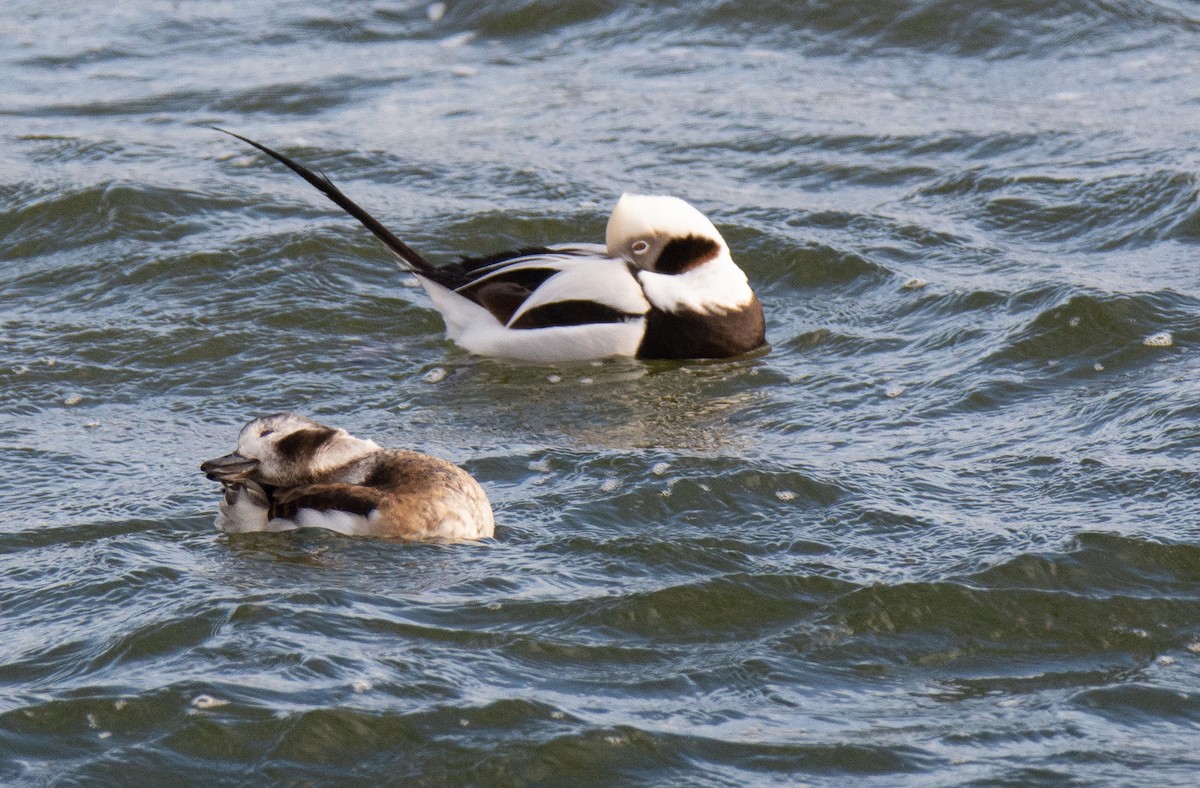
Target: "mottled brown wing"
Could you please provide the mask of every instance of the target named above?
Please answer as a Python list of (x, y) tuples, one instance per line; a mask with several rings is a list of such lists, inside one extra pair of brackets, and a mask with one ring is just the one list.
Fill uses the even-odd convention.
[(276, 518), (293, 519), (300, 509), (313, 509), (319, 511), (343, 511), (363, 516), (367, 516), (378, 507), (384, 495), (379, 491), (368, 487), (345, 484), (330, 483), (308, 485), (276, 491), (269, 517)]

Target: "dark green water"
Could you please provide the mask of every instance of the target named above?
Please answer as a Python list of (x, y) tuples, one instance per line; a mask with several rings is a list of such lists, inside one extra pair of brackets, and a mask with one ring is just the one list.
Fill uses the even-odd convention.
[[(14, 3), (0, 22), (0, 531), (0, 784), (51, 785), (1195, 785), (1200, 749), (1200, 4), (925, 0), (838, 3), (452, 2), (443, 10), (423, 3)], [(601, 240), (608, 209), (624, 189), (679, 194), (711, 215), (755, 285), (767, 312), (770, 353), (728, 363), (525, 366), (473, 358), (443, 340), (441, 320), (375, 241), (306, 185), (208, 124), (239, 130), (320, 167), (418, 249), (437, 259), (534, 243)], [(286, 407), (390, 444), (460, 461), (486, 486), (498, 511), (495, 543), (450, 547), (384, 543), (313, 532), (231, 538), (212, 530), (217, 496), (196, 465), (229, 449), (242, 421)]]

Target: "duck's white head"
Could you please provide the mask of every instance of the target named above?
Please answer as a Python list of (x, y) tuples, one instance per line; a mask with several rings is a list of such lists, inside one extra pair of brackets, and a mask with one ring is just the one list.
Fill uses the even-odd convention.
[(211, 479), (228, 484), (248, 480), (276, 487), (291, 487), (315, 482), (326, 473), (380, 449), (373, 441), (355, 438), (342, 429), (329, 427), (306, 417), (291, 413), (279, 413), (251, 420), (239, 433), (237, 447), (233, 453), (202, 463), (201, 470)]
[(623, 259), (640, 269), (635, 273), (646, 297), (654, 307), (670, 313), (690, 312), (706, 314), (734, 311), (749, 307), (758, 308), (745, 274), (735, 263), (724, 240), (710, 220), (684, 200), (670, 196), (624, 194), (610, 216), (606, 232), (607, 254)]
[(723, 238), (709, 219), (684, 200), (672, 196), (626, 194), (619, 199), (607, 223), (606, 243), (608, 256), (622, 258), (645, 271), (671, 275), (685, 273), (721, 256), (728, 256), (728, 248)]

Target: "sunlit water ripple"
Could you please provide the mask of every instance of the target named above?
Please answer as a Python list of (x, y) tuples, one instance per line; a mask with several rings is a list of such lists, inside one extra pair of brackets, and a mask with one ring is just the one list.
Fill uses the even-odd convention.
[[(1193, 784), (1200, 761), (1200, 403), (1200, 153), (1200, 5), (1182, 0), (1131, 3), (923, 0), (679, 4), (540, 2), (181, 4), (149, 1), (68, 9), (17, 0), (0, 25), (0, 290), (0, 497), (7, 503), (0, 531), (0, 781), (9, 784), (845, 784)], [(245, 132), (321, 168), (413, 245), (439, 260), (521, 244), (601, 239), (608, 208), (625, 189), (680, 194), (713, 217), (764, 301), (771, 351), (724, 363), (530, 366), (473, 358), (442, 339), (442, 321), (373, 239), (294, 177), (208, 125)], [(216, 491), (196, 470), (252, 415), (293, 408), (390, 445), (418, 448), (460, 462), (484, 483), (498, 510), (496, 540), (466, 547), (398, 544), (309, 532), (229, 538), (212, 530)]]

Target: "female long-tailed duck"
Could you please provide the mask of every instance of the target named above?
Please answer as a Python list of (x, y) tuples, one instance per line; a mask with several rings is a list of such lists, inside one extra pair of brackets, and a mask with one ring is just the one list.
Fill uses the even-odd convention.
[(624, 194), (615, 206), (607, 224), (606, 244), (558, 244), (495, 254), (438, 267), (430, 263), (339, 190), (330, 179), (251, 139), (226, 131), (289, 167), (375, 234), (418, 279), (445, 320), (448, 338), (473, 353), (537, 362), (575, 361), (617, 356), (659, 359), (729, 358), (765, 345), (765, 325), (761, 305), (716, 228), (703, 214), (678, 197)]
[(253, 419), (240, 431), (235, 452), (203, 463), (200, 467), (209, 479), (223, 483), (224, 493), (215, 525), (230, 533), (291, 530), (302, 527), (319, 527), (350, 535), (425, 540), (470, 540), (491, 537), (494, 531), (493, 514), (485, 492), (469, 474), (450, 462), (412, 451), (384, 449), (372, 441), (355, 438), (342, 429), (332, 428), (290, 412)]

